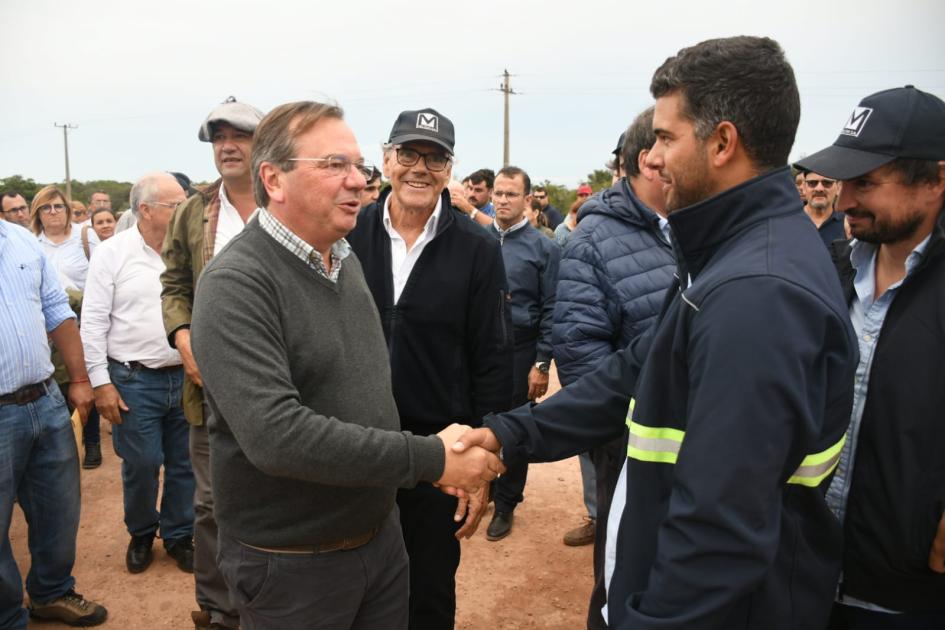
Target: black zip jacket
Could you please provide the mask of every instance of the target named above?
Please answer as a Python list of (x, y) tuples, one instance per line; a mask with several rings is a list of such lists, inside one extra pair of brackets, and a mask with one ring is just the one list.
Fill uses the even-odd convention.
[[(901, 285), (886, 315), (875, 351), (860, 429), (844, 526), (843, 593), (902, 612), (945, 611), (945, 576), (928, 568), (928, 557), (939, 521), (945, 511), (945, 212), (941, 212), (922, 261)], [(854, 272), (850, 259), (850, 244), (846, 244), (834, 258), (848, 302), (852, 304)]]
[(511, 405), (513, 380), (512, 331), (506, 300), (508, 289), (499, 243), (485, 230), (450, 205), (449, 193), (445, 192), (434, 238), (426, 245), (408, 279), (397, 304), (393, 300), (390, 239), (383, 225), (383, 207), (391, 188), (386, 189), (377, 202), (362, 209), (355, 229), (346, 237), (359, 259), (379, 312), (390, 355), (393, 390), (403, 429), (422, 435), (437, 433), (454, 421), (479, 427), (486, 412), (507, 410)]
[(856, 343), (839, 284), (817, 230), (803, 212), (787, 167), (755, 178), (706, 201), (670, 214), (682, 281), (671, 287), (657, 324), (650, 332), (544, 403), (485, 418), (502, 444), (506, 459), (524, 456), (535, 462), (564, 458), (620, 436), (630, 394), (635, 394), (628, 453), (626, 507), (620, 519), (615, 570), (608, 594), (609, 627), (616, 629), (821, 630), (827, 625), (840, 568), (841, 531), (823, 498), (849, 422), (857, 354)]

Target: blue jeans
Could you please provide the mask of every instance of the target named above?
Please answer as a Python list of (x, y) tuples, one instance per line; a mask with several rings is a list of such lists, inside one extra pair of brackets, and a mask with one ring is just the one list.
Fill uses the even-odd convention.
[[(189, 456), (189, 429), (181, 405), (183, 369), (155, 370), (109, 361), (109, 377), (130, 410), (122, 413), (122, 424), (114, 426), (112, 435), (115, 452), (122, 460), (122, 471), (125, 523), (129, 533), (134, 536), (154, 535), (158, 530), (166, 545), (173, 540), (192, 537), (194, 520), (193, 506), (195, 483)], [(164, 483), (159, 512), (157, 508), (160, 469), (164, 465)]]
[(596, 474), (594, 464), (591, 458), (590, 452), (586, 452), (579, 455), (579, 461), (582, 483), (584, 503), (590, 518), (596, 520), (597, 518), (597, 489)]
[(48, 380), (47, 394), (26, 405), (0, 405), (0, 525), (3, 535), (0, 551), (0, 629), (26, 629), (28, 616), (23, 606), (22, 579), (13, 557), (9, 536), (14, 500), (16, 496), (28, 523), (28, 544), (31, 556), (31, 565), (25, 586), (32, 601), (46, 603), (60, 597), (75, 585), (71, 574), (75, 558), (76, 542), (80, 511), (80, 491), (78, 455), (70, 418), (64, 398), (54, 380)]

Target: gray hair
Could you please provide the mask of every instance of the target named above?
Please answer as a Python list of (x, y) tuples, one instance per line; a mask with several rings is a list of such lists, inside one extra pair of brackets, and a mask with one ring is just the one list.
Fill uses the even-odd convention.
[(147, 174), (139, 179), (133, 186), (130, 193), (130, 204), (133, 215), (137, 218), (139, 215), (139, 210), (140, 204), (154, 201), (159, 193), (161, 180), (169, 180), (178, 183), (174, 177), (166, 172), (160, 171)]
[(655, 143), (656, 137), (653, 128), (654, 107), (652, 105), (637, 116), (626, 131), (624, 143), (621, 148), (620, 157), (623, 163), (624, 172), (628, 178), (640, 175), (639, 156), (642, 151), (651, 149)]

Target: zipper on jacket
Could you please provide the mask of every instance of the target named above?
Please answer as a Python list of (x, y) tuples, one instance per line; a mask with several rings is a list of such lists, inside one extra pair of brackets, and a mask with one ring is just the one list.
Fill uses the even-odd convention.
[(506, 292), (501, 289), (499, 291), (500, 298), (499, 303), (499, 310), (498, 314), (500, 319), (502, 333), (503, 337), (502, 342), (505, 343), (512, 341), (509, 335), (509, 332), (506, 325), (505, 314)]

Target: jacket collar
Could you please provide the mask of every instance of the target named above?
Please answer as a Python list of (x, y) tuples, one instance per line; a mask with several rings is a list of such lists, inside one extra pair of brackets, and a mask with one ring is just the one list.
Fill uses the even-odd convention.
[(723, 244), (735, 234), (758, 222), (782, 215), (804, 212), (788, 167), (784, 166), (749, 180), (708, 199), (670, 214), (669, 218), (681, 267), (695, 278)]
[[(455, 220), (456, 213), (462, 212), (452, 206), (448, 189), (444, 189), (441, 195), (442, 206), (440, 215), (437, 221), (435, 235), (438, 236), (448, 228)], [(384, 209), (387, 197), (392, 193), (392, 186), (388, 186), (380, 192), (379, 199), (368, 207), (376, 213), (378, 224), (382, 230), (384, 229), (383, 222)]]

